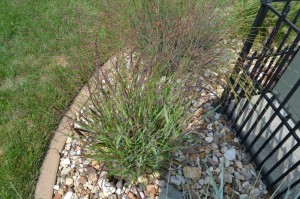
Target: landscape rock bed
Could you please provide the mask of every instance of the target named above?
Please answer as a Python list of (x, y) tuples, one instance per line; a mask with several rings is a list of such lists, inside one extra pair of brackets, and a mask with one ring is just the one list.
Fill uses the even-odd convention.
[(259, 173), (254, 168), (249, 157), (241, 147), (239, 139), (235, 137), (228, 122), (223, 115), (213, 111), (212, 101), (213, 95), (207, 93), (206, 97), (202, 96), (200, 101), (194, 101), (190, 111), (193, 115), (190, 121), (189, 132), (190, 138), (185, 143), (181, 143), (184, 149), (176, 151), (172, 157), (172, 163), (169, 168), (159, 173), (153, 173), (140, 178), (138, 185), (132, 186), (117, 178), (107, 177), (104, 165), (83, 156), (90, 153), (82, 143), (76, 139), (76, 135), (72, 138), (68, 138), (64, 149), (61, 155), (61, 159), (59, 169), (57, 175), (57, 182), (54, 188), (54, 198), (74, 199), (78, 198), (89, 199), (87, 198), (96, 199), (101, 198), (115, 199), (120, 198), (124, 199), (147, 198), (153, 199), (160, 198), (166, 198), (166, 193), (171, 198), (189, 198), (196, 199), (204, 198), (207, 193), (212, 194), (213, 190), (210, 184), (211, 182), (207, 169), (211, 171), (216, 182), (220, 182), (220, 176), (223, 163), (224, 169), (224, 179), (225, 183), (224, 190), (225, 198), (237, 198), (241, 199), (252, 198), (268, 198), (269, 195), (264, 184), (259, 177)]
[[(216, 108), (213, 104), (223, 91), (222, 87), (213, 85), (219, 85), (224, 79), (212, 71), (206, 70), (200, 79), (201, 85), (197, 85), (196, 91), (200, 93), (199, 99), (193, 101), (189, 111), (191, 115), (188, 125), (185, 131), (188, 132), (186, 142), (177, 144), (183, 149), (177, 151), (172, 154), (171, 164), (159, 173), (150, 173), (145, 176), (140, 177), (137, 184), (131, 185), (117, 177), (112, 177), (108, 176), (104, 165), (86, 156), (93, 153), (85, 147), (86, 139), (81, 141), (76, 133), (71, 133), (61, 154), (61, 158), (56, 183), (54, 187), (54, 198), (58, 199), (62, 198), (67, 199), (135, 199), (139, 198), (162, 199), (168, 198), (177, 199), (185, 198), (192, 199), (196, 199), (205, 198), (207, 193), (209, 198), (214, 198), (214, 193), (209, 174), (211, 172), (215, 181), (219, 187), (221, 181), (222, 167), (224, 174), (224, 198), (244, 199), (251, 198), (268, 198), (270, 197), (265, 185), (260, 179), (259, 174), (254, 168), (249, 156), (244, 151), (238, 139), (231, 130), (231, 125), (222, 114), (215, 112)], [(84, 122), (84, 118), (79, 117), (90, 107), (86, 105), (76, 115), (78, 120)]]

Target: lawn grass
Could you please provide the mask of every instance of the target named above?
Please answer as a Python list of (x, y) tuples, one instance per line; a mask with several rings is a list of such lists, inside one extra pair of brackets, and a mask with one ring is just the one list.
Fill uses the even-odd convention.
[(107, 36), (97, 23), (99, 3), (95, 1), (63, 0), (41, 1), (29, 0), (0, 0), (0, 7), (0, 198), (32, 198), (34, 193), (35, 185), (39, 174), (39, 170), (48, 146), (50, 139), (60, 120), (75, 95), (90, 75), (94, 68), (93, 62), (95, 33), (97, 32), (102, 40), (100, 61), (103, 61), (108, 58), (113, 42), (105, 39)]

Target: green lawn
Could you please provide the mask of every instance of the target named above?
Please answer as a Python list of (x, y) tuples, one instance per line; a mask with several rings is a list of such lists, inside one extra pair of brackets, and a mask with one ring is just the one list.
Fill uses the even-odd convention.
[(109, 54), (105, 52), (113, 52), (106, 45), (110, 40), (104, 40), (107, 36), (98, 23), (98, 1), (88, 0), (84, 1), (76, 0), (57, 0), (47, 1), (25, 0), (0, 0), (0, 7), (0, 198), (32, 198), (39, 172), (48, 144), (59, 121), (75, 95), (90, 75), (94, 68), (94, 44), (96, 31), (101, 38), (101, 61), (107, 59)]

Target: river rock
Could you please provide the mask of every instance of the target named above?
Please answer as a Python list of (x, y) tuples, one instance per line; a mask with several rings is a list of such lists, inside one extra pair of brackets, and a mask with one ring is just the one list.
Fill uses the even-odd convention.
[(255, 188), (250, 191), (250, 196), (254, 198), (258, 198), (260, 195), (260, 190), (257, 188)]
[(170, 183), (174, 184), (178, 186), (182, 185), (181, 184), (181, 180), (175, 176), (171, 176), (170, 179)]
[(236, 159), (236, 150), (233, 148), (232, 148), (228, 150), (224, 153), (224, 157), (230, 161), (232, 161)]
[(183, 167), (183, 172), (185, 177), (188, 178), (195, 180), (199, 180), (201, 177), (202, 172), (200, 168), (196, 167), (192, 167), (187, 166)]
[(71, 192), (67, 192), (63, 199), (73, 199), (74, 197), (74, 193), (70, 191)]
[(162, 188), (162, 190), (158, 198), (159, 199), (183, 199), (183, 196), (181, 192), (180, 192), (172, 186), (170, 185), (166, 186), (168, 187)]
[(213, 141), (213, 137), (206, 137), (205, 140), (207, 143), (212, 143)]
[(115, 193), (116, 189), (115, 185), (114, 185), (106, 180), (107, 179), (100, 179), (98, 182), (99, 187), (102, 189), (103, 193), (104, 196), (107, 197), (112, 194)]
[(158, 180), (158, 178), (155, 182), (158, 186), (163, 188), (166, 187), (167, 184), (166, 181), (162, 180)]

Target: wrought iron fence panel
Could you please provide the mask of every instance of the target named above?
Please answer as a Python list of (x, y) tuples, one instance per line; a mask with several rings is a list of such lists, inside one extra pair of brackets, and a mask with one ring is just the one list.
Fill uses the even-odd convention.
[[(299, 49), (300, 31), (298, 26), (300, 10), (296, 10), (294, 16), (290, 15), (290, 10), (297, 7), (295, 5), (299, 6), (300, 2), (295, 0), (262, 0), (259, 10), (250, 30), (228, 82), (228, 86), (223, 93), (222, 100), (223, 104), (222, 109), (233, 122), (233, 127), (236, 133), (239, 137), (246, 150), (251, 156), (258, 170), (261, 170), (261, 175), (263, 180), (266, 184), (269, 191), (273, 193), (279, 186), (279, 191), (276, 197), (281, 198), (289, 190), (292, 194), (300, 190), (300, 123), (299, 119), (300, 113), (300, 87), (300, 53)], [(262, 26), (269, 26), (267, 19), (269, 15), (276, 16), (277, 20), (270, 34), (262, 46), (256, 45), (257, 39)], [(285, 28), (284, 35), (278, 36), (284, 27)], [(281, 11), (277, 5), (281, 3)]]

